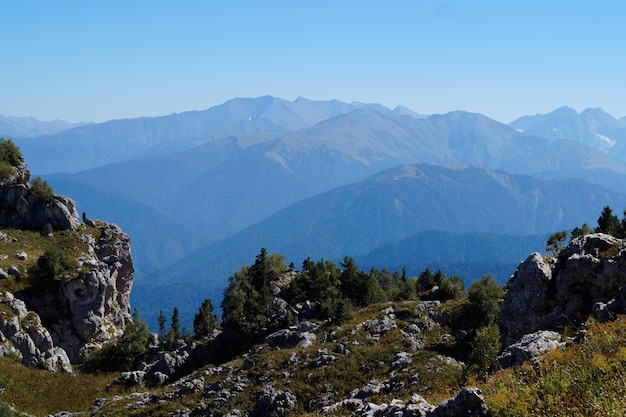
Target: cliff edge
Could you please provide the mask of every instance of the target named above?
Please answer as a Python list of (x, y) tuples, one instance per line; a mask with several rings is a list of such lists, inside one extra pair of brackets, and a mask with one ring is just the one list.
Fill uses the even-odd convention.
[[(116, 225), (101, 221), (87, 220), (81, 225), (74, 201), (67, 197), (53, 194), (51, 188), (40, 179), (29, 184), (30, 175), (20, 154), (19, 162), (10, 166), (14, 175), (4, 175), (0, 182), (0, 251), (0, 355), (13, 357), (28, 366), (37, 366), (54, 371), (72, 372), (71, 364), (80, 363), (88, 352), (101, 346), (105, 342), (122, 334), (127, 323), (131, 321), (130, 299), (134, 270), (131, 253), (130, 238)], [(41, 188), (49, 194), (42, 197)]]

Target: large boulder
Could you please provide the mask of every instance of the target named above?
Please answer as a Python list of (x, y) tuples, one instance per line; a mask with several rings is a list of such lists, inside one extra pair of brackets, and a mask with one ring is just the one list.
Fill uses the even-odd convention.
[(543, 330), (535, 333), (524, 335), (520, 341), (509, 346), (497, 357), (495, 365), (497, 369), (502, 369), (520, 365), (526, 361), (534, 361), (541, 356), (545, 352), (565, 346), (566, 343), (562, 341), (561, 334), (551, 331)]
[(566, 328), (576, 327), (583, 323), (595, 310), (606, 313), (607, 304), (613, 314), (619, 313), (624, 303), (620, 303), (622, 293), (619, 289), (626, 285), (626, 252), (622, 240), (599, 232), (574, 239), (554, 258), (546, 260), (538, 253), (534, 253), (521, 263), (506, 285), (501, 312), (501, 329), (507, 345), (517, 342), (525, 335), (542, 330), (549, 330), (561, 332)]

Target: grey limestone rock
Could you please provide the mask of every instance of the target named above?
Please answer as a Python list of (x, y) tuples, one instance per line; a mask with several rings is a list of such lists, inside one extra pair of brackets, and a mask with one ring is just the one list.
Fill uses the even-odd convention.
[(537, 359), (542, 354), (550, 350), (556, 349), (565, 346), (565, 342), (561, 342), (561, 335), (556, 332), (543, 330), (530, 334), (524, 335), (520, 341), (509, 346), (502, 353), (496, 360), (496, 368), (501, 369), (519, 365), (525, 361)]
[(317, 339), (315, 332), (319, 330), (321, 326), (315, 324), (310, 322), (303, 322), (296, 326), (292, 326), (287, 329), (280, 330), (269, 335), (265, 338), (264, 342), (273, 347), (284, 348), (288, 348), (299, 347), (304, 348), (312, 345)]
[(505, 346), (519, 341), (524, 335), (543, 330), (561, 331), (566, 327), (577, 327), (596, 311), (600, 317), (624, 311), (623, 297), (621, 288), (626, 284), (626, 251), (621, 240), (605, 234), (598, 233), (576, 238), (563, 248), (556, 258), (548, 262), (538, 253), (534, 253), (521, 263), (506, 285), (501, 312), (501, 329), (505, 339)]
[(418, 394), (414, 394), (407, 403), (397, 400), (393, 400), (389, 403), (377, 404), (366, 402), (363, 398), (352, 397), (333, 404), (322, 409), (323, 413), (334, 413), (338, 415), (343, 411), (349, 411), (356, 415), (364, 417), (453, 417), (461, 416), (485, 417), (490, 414), (482, 393), (478, 388), (464, 388), (454, 397), (443, 401), (437, 406), (433, 406)]
[(88, 251), (79, 258), (79, 264), (88, 271), (72, 279), (63, 279), (58, 285), (39, 292), (18, 294), (31, 309), (35, 311), (48, 326), (56, 346), (62, 347), (67, 353), (72, 363), (79, 363), (87, 352), (99, 347), (107, 341), (122, 334), (126, 324), (131, 321), (130, 298), (134, 270), (131, 253), (130, 239), (117, 225), (97, 221), (100, 237), (97, 242), (91, 235), (86, 234), (82, 237), (88, 245)]
[(296, 396), (288, 390), (276, 390), (271, 384), (267, 384), (262, 390), (256, 404), (254, 410), (250, 413), (250, 417), (276, 417), (285, 415), (289, 410), (295, 407), (296, 403)]
[(13, 184), (0, 186), (0, 227), (38, 230), (42, 230), (45, 225), (49, 224), (56, 230), (74, 229), (80, 225), (79, 217), (76, 208), (75, 203), (72, 199), (56, 194), (51, 202), (43, 202), (37, 201), (30, 191), (28, 186), (21, 184)]
[(482, 393), (478, 388), (463, 388), (456, 397), (444, 401), (437, 406), (428, 416), (431, 417), (450, 417), (465, 416), (478, 417), (487, 416), (489, 412)]
[(23, 364), (29, 366), (43, 366), (52, 372), (73, 372), (68, 356), (64, 349), (54, 345), (53, 339), (47, 329), (42, 325), (40, 317), (34, 312), (27, 310), (25, 303), (9, 292), (1, 292), (0, 297), (0, 303), (6, 307), (0, 313), (0, 353), (5, 356), (13, 354), (20, 358)]

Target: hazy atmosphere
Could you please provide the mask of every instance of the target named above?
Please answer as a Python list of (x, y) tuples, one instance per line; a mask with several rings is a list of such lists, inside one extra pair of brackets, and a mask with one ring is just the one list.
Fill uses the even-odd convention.
[(625, 56), (622, 52), (626, 31), (623, 21), (626, 3), (618, 1), (587, 2), (413, 1), (374, 2), (370, 1), (175, 2), (164, 1), (48, 2), (3, 2), (0, 35), (4, 59), (0, 84), (0, 115), (32, 116), (41, 120), (94, 121), (167, 114), (208, 108), (235, 97), (255, 97), (268, 94), (290, 100), (300, 96), (315, 100), (338, 99), (347, 102), (376, 102), (392, 108), (399, 104), (422, 114), (444, 113), (459, 109), (480, 113), (505, 123), (527, 114), (546, 113), (565, 104), (579, 111), (598, 106), (617, 118), (626, 115)]
[(624, 53), (626, 2), (379, 1), (114, 1), (0, 1), (2, 64), (0, 80), (0, 417), (38, 416), (312, 417), (316, 416), (429, 417), (626, 416), (626, 57)]

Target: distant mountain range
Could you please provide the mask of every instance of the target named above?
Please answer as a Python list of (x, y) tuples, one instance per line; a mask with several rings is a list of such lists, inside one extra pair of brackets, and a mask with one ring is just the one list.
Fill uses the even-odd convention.
[(87, 125), (88, 123), (84, 122), (78, 123), (72, 123), (61, 120), (49, 121), (41, 121), (33, 117), (24, 117), (6, 116), (0, 115), (0, 137), (9, 138), (25, 138), (36, 137), (66, 131), (76, 127)]
[(261, 247), (283, 254), (297, 265), (306, 257), (339, 260), (344, 256), (356, 257), (361, 268), (442, 265), (471, 274), (482, 264), (503, 276), (519, 262), (521, 253), (541, 249), (549, 233), (593, 222), (607, 203), (620, 212), (626, 205), (626, 153), (621, 152), (626, 143), (626, 119), (618, 120), (596, 108), (579, 113), (563, 107), (550, 114), (522, 117), (508, 126), (478, 114), (457, 111), (442, 115), (423, 116), (401, 107), (391, 110), (380, 105), (299, 99), (291, 102), (270, 96), (253, 99), (234, 99), (211, 109), (152, 118), (126, 119), (76, 127), (38, 137), (13, 137), (24, 153), (32, 173), (44, 176), (57, 192), (73, 197), (88, 216), (118, 223), (132, 238), (137, 271), (132, 297), (141, 314), (152, 324), (160, 309), (169, 310), (176, 304), (188, 320), (204, 297), (212, 297), (217, 306), (228, 276), (245, 263), (251, 263)]
[(626, 162), (626, 117), (616, 119), (599, 108), (587, 109), (579, 114), (575, 110), (568, 107), (562, 107), (548, 114), (531, 116), (524, 116), (512, 122), (510, 126), (524, 133), (540, 136), (551, 140), (570, 139), (602, 151), (614, 158)]

